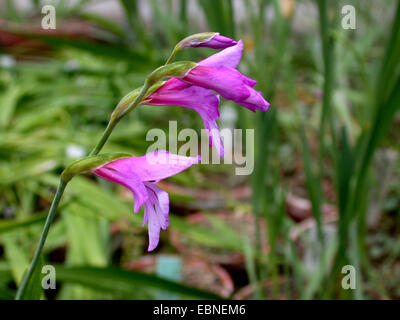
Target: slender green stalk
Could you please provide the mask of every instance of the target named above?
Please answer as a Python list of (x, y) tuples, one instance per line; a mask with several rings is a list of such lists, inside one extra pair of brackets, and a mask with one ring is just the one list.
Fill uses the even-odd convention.
[[(331, 104), (334, 80), (334, 42), (334, 37), (330, 34), (330, 30), (332, 23), (328, 16), (328, 10), (326, 1), (322, 0), (318, 1), (320, 25), (320, 31), (322, 42), (323, 59), (324, 69), (323, 103), (320, 122), (319, 136), (320, 140), (319, 157), (320, 178), (323, 179), (324, 169), (323, 159), (326, 147), (325, 142), (325, 130), (327, 125), (327, 121), (331, 118)], [(333, 134), (332, 139), (335, 138)]]
[[(273, 204), (277, 202), (275, 189), (273, 188), (274, 182), (267, 178), (267, 171), (269, 174), (269, 178), (273, 176), (277, 169), (273, 164), (274, 162), (273, 151), (276, 146), (277, 112), (276, 108), (271, 108), (268, 112), (260, 114), (256, 120), (256, 156), (254, 172), (252, 176), (252, 201), (255, 224), (255, 242), (256, 250), (261, 252), (261, 240), (263, 235), (260, 228), (261, 220), (264, 218), (268, 226), (268, 236), (271, 246), (271, 250), (268, 256), (268, 269), (264, 268), (261, 264), (260, 258), (255, 261), (256, 277), (260, 283), (265, 277), (263, 271), (268, 270), (268, 275), (271, 275), (273, 282), (272, 296), (276, 297), (279, 289), (278, 280), (278, 261), (277, 252), (275, 246), (277, 237), (279, 236), (279, 227), (277, 223), (276, 210)], [(256, 6), (254, 1), (247, 1), (248, 7), (252, 9), (251, 17), (253, 29), (257, 45), (255, 54), (257, 67), (254, 71), (260, 78), (265, 77), (261, 89), (269, 99), (272, 103), (275, 92), (274, 85), (284, 59), (288, 36), (290, 31), (291, 21), (280, 15), (279, 7), (277, 1), (258, 1)], [(264, 38), (267, 26), (265, 25), (264, 16), (265, 11), (270, 4), (273, 4), (277, 19), (273, 22), (277, 32), (276, 46), (273, 51), (272, 60), (266, 65), (268, 53), (267, 48), (260, 44), (264, 43)], [(264, 293), (260, 290), (255, 291), (255, 297), (259, 299), (264, 297)]]
[(15, 299), (20, 301), (23, 297), (30, 280), (36, 268), (44, 246), (46, 240), (49, 232), (50, 226), (55, 217), (59, 203), (67, 184), (67, 182), (61, 179), (55, 196), (51, 205), (40, 239), (31, 264), (28, 271), (27, 275), (23, 279), (21, 284), (18, 289)]
[[(324, 157), (326, 150), (325, 132), (329, 121), (331, 125), (332, 141), (335, 141), (335, 134), (333, 128), (331, 105), (334, 81), (334, 64), (335, 60), (334, 49), (334, 39), (330, 33), (330, 29), (333, 23), (330, 20), (328, 16), (328, 5), (326, 1), (322, 0), (318, 0), (320, 27), (320, 31), (322, 42), (322, 47), (324, 70), (323, 98), (319, 132), (319, 151), (318, 155), (319, 177), (318, 177), (320, 186), (319, 190), (322, 190), (322, 185), (324, 177)], [(320, 206), (314, 213), (316, 216), (318, 233), (322, 246), (324, 245), (324, 235), (322, 229), (322, 214)], [(323, 192), (320, 192), (320, 198), (323, 199)]]
[[(255, 142), (257, 146), (255, 157), (255, 165), (254, 172), (252, 176), (252, 203), (254, 218), (255, 242), (256, 252), (262, 253), (262, 236), (260, 227), (262, 217), (266, 204), (264, 194), (266, 191), (265, 180), (266, 172), (269, 162), (268, 151), (270, 147), (270, 141), (271, 127), (274, 125), (275, 113), (274, 109), (260, 115), (256, 121), (256, 138)], [(256, 15), (255, 12), (262, 11), (264, 14), (266, 7), (264, 2), (260, 2), (255, 5), (255, 2), (248, 1), (247, 4), (251, 11), (251, 19), (256, 41), (261, 44), (265, 28), (261, 27), (263, 23), (262, 14)], [(261, 271), (262, 267), (259, 259), (254, 260), (254, 272), (255, 276), (253, 282), (259, 283), (255, 288), (255, 293), (254, 297), (257, 299), (264, 299), (264, 294), (262, 288), (262, 280)], [(260, 46), (256, 46), (256, 59), (259, 70), (265, 70), (265, 55)], [(264, 85), (263, 90), (267, 95), (271, 100), (272, 89)], [(264, 83), (270, 83), (268, 80)]]
[[(342, 214), (342, 222), (339, 231), (341, 233), (338, 253), (333, 270), (332, 276), (337, 278), (340, 268), (346, 261), (349, 257), (346, 254), (349, 241), (349, 227), (354, 219), (357, 219), (357, 235), (351, 238), (357, 242), (357, 258), (362, 267), (366, 269), (367, 274), (371, 274), (365, 244), (366, 222), (366, 207), (368, 199), (368, 174), (370, 169), (374, 154), (381, 140), (387, 133), (394, 116), (396, 109), (399, 105), (400, 99), (400, 77), (395, 73), (399, 64), (400, 50), (400, 34), (399, 30), (400, 22), (400, 1), (397, 1), (397, 7), (392, 26), (391, 34), (389, 40), (386, 45), (385, 54), (381, 66), (380, 71), (376, 79), (376, 87), (374, 107), (372, 115), (371, 124), (365, 127), (361, 136), (357, 144), (361, 146), (357, 162), (354, 161), (353, 183), (346, 200), (345, 214)], [(348, 179), (349, 173), (347, 173), (344, 179)]]
[(106, 142), (111, 134), (114, 128), (119, 121), (119, 119), (115, 118), (117, 119), (110, 119), (109, 123), (108, 124), (99, 141), (95, 147), (90, 153), (89, 155), (97, 155), (103, 147)]
[[(40, 239), (31, 264), (27, 274), (18, 289), (15, 299), (17, 300), (21, 300), (26, 290), (30, 280), (37, 266), (40, 257), (52, 222), (56, 214), (58, 206), (68, 181), (61, 179), (57, 191), (50, 208)], [(131, 105), (119, 114), (115, 115), (113, 114), (102, 136), (90, 154), (91, 155), (97, 155), (102, 149), (116, 125), (120, 120), (140, 103), (147, 92), (149, 87), (148, 81), (146, 81), (140, 93)]]
[(171, 54), (167, 60), (165, 64), (167, 65), (167, 64), (171, 63), (173, 59), (174, 59), (176, 55), (176, 51), (174, 49)]
[(166, 65), (172, 62), (176, 55), (179, 50), (177, 50), (176, 46), (167, 60), (165, 64)]
[(105, 144), (118, 122), (127, 114), (131, 111), (140, 103), (147, 92), (149, 88), (149, 84), (146, 81), (139, 94), (131, 105), (118, 115), (112, 115), (110, 120), (107, 126), (100, 139), (93, 150), (91, 151), (89, 155), (91, 156), (93, 155), (97, 155), (101, 150)]
[(184, 30), (187, 30), (188, 23), (187, 14), (187, 0), (180, 0), (180, 21), (182, 24), (184, 28)]
[[(122, 112), (121, 113), (121, 114), (114, 117), (117, 119), (118, 119), (118, 121), (124, 117), (135, 108), (137, 107), (140, 102), (142, 102), (142, 101), (150, 86), (150, 85), (146, 80), (139, 94), (131, 105)], [(113, 119), (113, 114), (112, 117)]]

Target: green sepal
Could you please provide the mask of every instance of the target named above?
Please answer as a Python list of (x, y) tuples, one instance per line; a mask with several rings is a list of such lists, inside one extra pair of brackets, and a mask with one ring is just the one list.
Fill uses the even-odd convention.
[[(115, 118), (123, 112), (134, 102), (141, 91), (143, 87), (144, 86), (142, 86), (135, 89), (124, 96), (120, 101), (114, 110), (111, 117)], [(141, 102), (137, 105), (143, 104), (148, 96), (154, 92), (162, 86), (165, 82), (166, 81), (159, 81), (150, 87), (147, 91), (145, 96)]]
[(146, 79), (147, 85), (151, 86), (155, 84), (160, 80), (165, 77), (175, 77), (179, 78), (183, 77), (191, 70), (197, 66), (197, 63), (189, 61), (180, 61), (164, 65), (154, 70)]
[[(177, 62), (162, 66), (153, 71), (146, 79), (144, 86), (139, 87), (130, 92), (122, 98), (114, 110), (111, 116), (111, 119), (119, 119), (125, 115), (137, 106), (145, 103), (147, 97), (162, 86), (166, 81), (159, 81), (165, 77), (175, 77), (179, 78), (184, 76), (192, 69), (198, 65), (194, 62), (186, 61), (181, 62)], [(140, 100), (135, 103), (139, 96), (140, 94)]]
[(107, 163), (111, 162), (118, 159), (132, 157), (132, 155), (127, 153), (106, 153), (104, 154), (90, 156), (77, 160), (72, 163), (63, 171), (61, 175), (61, 179), (66, 182), (72, 179), (76, 175), (85, 172), (91, 171), (102, 166)]
[(179, 50), (183, 48), (189, 48), (197, 45), (207, 41), (219, 34), (216, 32), (203, 32), (205, 33), (200, 33), (194, 34), (185, 38), (178, 43), (175, 48), (175, 50)]

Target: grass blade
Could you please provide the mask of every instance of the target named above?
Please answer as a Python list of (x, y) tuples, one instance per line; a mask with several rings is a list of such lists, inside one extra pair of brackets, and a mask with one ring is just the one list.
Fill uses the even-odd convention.
[(75, 283), (106, 291), (117, 292), (123, 292), (130, 295), (137, 287), (147, 287), (161, 289), (170, 292), (177, 293), (194, 298), (203, 299), (222, 299), (218, 295), (172, 281), (152, 275), (143, 273), (125, 270), (113, 267), (102, 268), (98, 267), (69, 267), (57, 266), (57, 279), (67, 282)]

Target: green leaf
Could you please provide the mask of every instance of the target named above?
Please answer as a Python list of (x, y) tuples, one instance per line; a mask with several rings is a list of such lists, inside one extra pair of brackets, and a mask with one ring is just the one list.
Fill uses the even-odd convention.
[(14, 293), (13, 295), (12, 291), (2, 288), (0, 288), (0, 299), (5, 300), (12, 300), (14, 297)]
[(3, 237), (3, 241), (5, 246), (5, 255), (10, 265), (11, 271), (15, 282), (18, 284), (20, 283), (27, 268), (29, 264), (28, 258), (26, 254), (20, 245), (18, 245), (17, 240), (14, 234), (11, 234)]
[(68, 47), (88, 52), (93, 54), (97, 56), (101, 56), (114, 59), (121, 60), (125, 60), (129, 62), (133, 62), (137, 64), (137, 68), (141, 68), (145, 67), (148, 61), (148, 57), (142, 54), (127, 47), (120, 46), (116, 47), (112, 45), (99, 43), (93, 41), (76, 39), (68, 37), (55, 36), (40, 34), (24, 33), (20, 33), (20, 35), (29, 37), (40, 40), (52, 46), (61, 48)]
[(116, 293), (120, 292), (127, 294), (132, 294), (137, 288), (142, 287), (153, 288), (181, 294), (192, 298), (205, 299), (223, 299), (215, 294), (181, 284), (177, 282), (168, 280), (152, 275), (139, 272), (129, 271), (113, 267), (102, 268), (98, 267), (69, 267), (57, 266), (57, 279), (62, 281), (84, 285), (89, 287)]
[(317, 224), (318, 231), (321, 242), (323, 242), (322, 220), (321, 201), (322, 197), (321, 190), (321, 182), (318, 175), (314, 174), (312, 167), (312, 159), (304, 128), (302, 126), (301, 133), (301, 139), (303, 151), (303, 160), (305, 171), (306, 181), (306, 185), (307, 189), (310, 199), (312, 207), (312, 211)]
[[(351, 178), (354, 173), (354, 157), (345, 127), (342, 128), (341, 144), (338, 159), (337, 171), (338, 177), (337, 190), (338, 196), (339, 218), (339, 229), (340, 243), (344, 244), (346, 241), (347, 234), (349, 226), (349, 216), (347, 212), (349, 206), (349, 202), (350, 186)], [(339, 249), (344, 249), (346, 248), (339, 247)]]
[(32, 225), (38, 224), (44, 222), (45, 218), (46, 220), (47, 213), (43, 214), (38, 214), (30, 218), (19, 221), (10, 221), (0, 222), (0, 234), (10, 232), (16, 230), (26, 229)]
[(231, 0), (217, 1), (200, 0), (199, 3), (203, 10), (209, 27), (214, 31), (218, 31), (222, 34), (226, 36), (232, 36), (233, 30), (232, 20), (233, 18), (233, 6)]
[(101, 15), (91, 13), (87, 12), (79, 12), (78, 15), (83, 19), (96, 24), (106, 30), (107, 30), (112, 33), (121, 38), (125, 37), (125, 32), (118, 24), (111, 20), (106, 18)]
[[(68, 247), (65, 264), (69, 266), (89, 265), (101, 267), (106, 267), (109, 249), (105, 246), (109, 243), (109, 226), (107, 221), (98, 215), (89, 208), (78, 204), (74, 202), (65, 209), (63, 213), (63, 219), (65, 222)], [(108, 296), (89, 288), (74, 284), (67, 284), (61, 288), (58, 298), (63, 299), (81, 300), (102, 299), (106, 299)]]
[(43, 260), (43, 256), (40, 256), (38, 264), (26, 288), (25, 294), (23, 295), (22, 299), (25, 300), (40, 300), (41, 297), (43, 293), (42, 285), (41, 280), (42, 282), (42, 269), (44, 264)]
[(11, 85), (8, 89), (3, 95), (1, 100), (0, 101), (1, 108), (0, 109), (0, 127), (3, 128), (9, 125), (9, 123), (12, 118), (17, 104), (19, 99), (21, 96), (21, 90), (19, 86), (15, 85)]
[(105, 266), (107, 263), (107, 249), (102, 238), (104, 237), (108, 237), (109, 226), (106, 220), (98, 215), (89, 208), (83, 206), (76, 203), (73, 203), (64, 210), (64, 218), (66, 225), (66, 233), (68, 237), (68, 241), (69, 245), (67, 253), (67, 265), (80, 265), (87, 264), (99, 266)]
[[(194, 225), (177, 216), (171, 215), (170, 218), (171, 226), (178, 231), (183, 234), (194, 243), (215, 248), (222, 248), (235, 251), (243, 252), (243, 246), (241, 241), (233, 241), (231, 237), (226, 238), (224, 233), (223, 237), (220, 230), (213, 229), (217, 226), (213, 225), (214, 228), (210, 228), (205, 226)], [(217, 228), (221, 229), (220, 224)], [(229, 226), (223, 226), (229, 229)]]

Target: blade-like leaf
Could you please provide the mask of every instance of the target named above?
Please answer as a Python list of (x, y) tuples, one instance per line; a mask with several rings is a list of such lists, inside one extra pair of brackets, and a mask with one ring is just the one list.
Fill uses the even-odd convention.
[(122, 292), (128, 294), (134, 292), (139, 287), (144, 287), (160, 289), (171, 292), (177, 293), (194, 298), (207, 299), (222, 299), (218, 295), (172, 281), (167, 280), (153, 275), (137, 272), (125, 270), (113, 267), (102, 268), (96, 267), (67, 267), (57, 266), (57, 279), (62, 281), (81, 284), (87, 286), (98, 289), (113, 292)]
[(15, 221), (7, 222), (9, 221), (4, 222), (0, 222), (0, 234), (10, 232), (16, 230), (26, 229), (29, 226), (42, 223), (46, 219), (47, 213), (44, 214), (36, 215), (31, 218), (26, 219), (19, 221)]
[(39, 260), (38, 264), (27, 286), (25, 293), (22, 298), (24, 300), (40, 300), (41, 297), (43, 292), (41, 281), (42, 281), (42, 270), (44, 263), (43, 264), (43, 259), (42, 255), (39, 259)]

